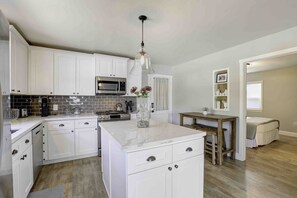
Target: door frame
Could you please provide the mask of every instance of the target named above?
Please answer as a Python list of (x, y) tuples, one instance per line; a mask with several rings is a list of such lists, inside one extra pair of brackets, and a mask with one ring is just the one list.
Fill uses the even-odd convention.
[(255, 61), (257, 61), (270, 58), (275, 58), (283, 56), (285, 56), (297, 53), (297, 47), (292, 47), (294, 48), (290, 48), (273, 52), (261, 55), (248, 58), (239, 60), (240, 70), (240, 101), (239, 122), (239, 150), (238, 155), (236, 158), (242, 161), (246, 161), (246, 117), (247, 113), (246, 102), (246, 88), (247, 84), (246, 80), (247, 70), (247, 63)]
[[(168, 104), (169, 117), (168, 122), (171, 123), (172, 123), (172, 78), (174, 78), (170, 75), (156, 74), (148, 74), (148, 84), (150, 85), (152, 82), (154, 77), (165, 78), (167, 78), (169, 81), (168, 85), (169, 85), (168, 95), (169, 99)], [(149, 104), (151, 104), (150, 99), (149, 100)]]

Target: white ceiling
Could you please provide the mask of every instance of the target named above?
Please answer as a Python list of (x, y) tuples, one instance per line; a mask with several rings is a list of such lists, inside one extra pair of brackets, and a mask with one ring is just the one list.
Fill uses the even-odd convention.
[(150, 19), (145, 24), (145, 43), (146, 49), (152, 58), (152, 62), (156, 64), (175, 65), (181, 63), (230, 47), (276, 32), (292, 27), (297, 26), (297, 0), (149, 0), (145, 1), (137, 0), (0, 0), (0, 8), (4, 13), (11, 23), (15, 24), (29, 42), (35, 44), (77, 50), (119, 55), (133, 57), (139, 49), (141, 36), (141, 24), (137, 17), (143, 13)]
[(291, 55), (283, 56), (275, 58), (265, 59), (257, 61), (252, 62), (251, 61), (249, 66), (247, 66), (247, 73), (251, 73), (264, 71), (271, 70), (279, 69), (288, 67), (297, 66), (297, 53)]

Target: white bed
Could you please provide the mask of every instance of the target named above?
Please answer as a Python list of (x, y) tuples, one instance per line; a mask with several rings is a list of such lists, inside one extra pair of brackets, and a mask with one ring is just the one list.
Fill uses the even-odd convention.
[(246, 147), (253, 148), (253, 147), (257, 147), (260, 145), (266, 145), (270, 143), (275, 140), (278, 140), (279, 138), (279, 125), (280, 127), (279, 121), (271, 118), (255, 117), (247, 117), (247, 129), (249, 124), (253, 124), (256, 125), (256, 134), (254, 139), (247, 138), (246, 141)]

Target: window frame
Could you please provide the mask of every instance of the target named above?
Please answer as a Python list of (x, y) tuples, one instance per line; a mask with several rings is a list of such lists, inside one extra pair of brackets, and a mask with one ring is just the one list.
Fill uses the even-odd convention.
[[(261, 84), (261, 103), (260, 101), (261, 107), (259, 108), (248, 108), (247, 104), (246, 102), (246, 107), (247, 111), (262, 112), (263, 110), (263, 102), (264, 90), (263, 81), (250, 81), (252, 82), (247, 82), (247, 86), (251, 84)], [(247, 102), (248, 100), (248, 95), (246, 94), (247, 97), (246, 98)]]

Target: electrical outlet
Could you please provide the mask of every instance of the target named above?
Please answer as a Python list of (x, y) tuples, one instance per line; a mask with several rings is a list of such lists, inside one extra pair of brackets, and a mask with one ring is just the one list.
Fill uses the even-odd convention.
[(58, 110), (58, 104), (54, 104), (53, 106), (53, 110), (56, 111)]

